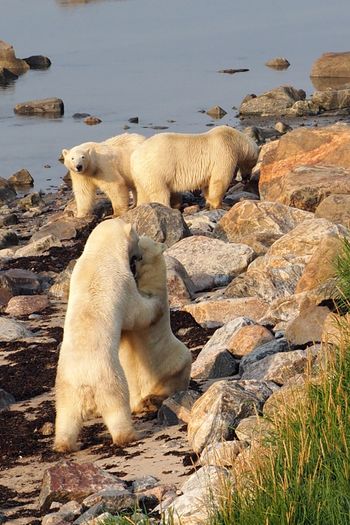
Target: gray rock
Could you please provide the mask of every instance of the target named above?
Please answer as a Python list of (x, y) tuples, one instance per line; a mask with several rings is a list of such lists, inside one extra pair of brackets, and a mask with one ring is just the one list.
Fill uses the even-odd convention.
[(199, 392), (191, 390), (179, 392), (164, 400), (158, 412), (158, 421), (166, 426), (176, 425), (181, 422), (188, 423), (190, 418), (190, 413), (193, 405), (200, 396)]
[(4, 287), (10, 290), (12, 295), (32, 295), (40, 293), (44, 288), (44, 283), (45, 279), (32, 271), (15, 268), (0, 272), (0, 289)]
[(60, 240), (67, 240), (74, 239), (77, 234), (77, 229), (74, 220), (67, 219), (65, 220), (60, 220), (51, 222), (45, 225), (32, 235), (31, 241), (35, 241), (44, 237), (51, 235)]
[(134, 493), (137, 492), (141, 492), (154, 487), (158, 485), (159, 483), (159, 479), (153, 476), (149, 475), (148, 476), (144, 476), (133, 481), (132, 486), (132, 490)]
[(16, 192), (11, 186), (7, 180), (1, 177), (0, 178), (0, 205), (6, 204), (12, 202), (16, 197)]
[(20, 248), (16, 251), (15, 256), (16, 258), (21, 257), (25, 257), (36, 256), (41, 255), (48, 251), (52, 247), (58, 247), (62, 246), (61, 240), (52, 235), (47, 235)]
[(251, 352), (242, 358), (240, 362), (239, 369), (239, 373), (242, 375), (248, 367), (266, 357), (275, 353), (288, 352), (292, 350), (290, 343), (285, 338), (281, 338), (266, 343), (256, 348)]
[(95, 508), (102, 506), (103, 512), (107, 511), (115, 514), (116, 513), (129, 508), (133, 508), (136, 502), (136, 498), (129, 490), (125, 489), (115, 489), (111, 488), (109, 489), (104, 489), (92, 494), (83, 500), (83, 506), (89, 508)]
[[(222, 380), (214, 383), (196, 402), (192, 408), (190, 420), (188, 426), (188, 438), (192, 448), (195, 452), (200, 453), (204, 447), (211, 443), (232, 439), (234, 436), (234, 430), (240, 421), (249, 416), (261, 411), (263, 404), (267, 397), (272, 394), (272, 390), (265, 385), (265, 390), (259, 393), (259, 397), (233, 380)], [(268, 391), (268, 396), (265, 395)]]
[(36, 115), (51, 114), (61, 116), (64, 112), (64, 105), (63, 100), (58, 98), (52, 97), (54, 98), (41, 99), (28, 101), (21, 103), (16, 104), (14, 109), (15, 113), (25, 115)]
[(17, 235), (14, 231), (1, 229), (0, 232), (0, 249), (6, 248), (12, 246), (17, 245), (19, 241)]
[(121, 217), (126, 222), (130, 222), (135, 226), (136, 230), (139, 235), (146, 235), (150, 237), (155, 241), (164, 243), (168, 248), (191, 233), (183, 219), (180, 211), (175, 209), (170, 208), (157, 203), (150, 204), (143, 204), (135, 208), (130, 210)]
[(167, 286), (169, 303), (171, 307), (180, 307), (190, 302), (194, 297), (195, 291), (195, 287), (185, 268), (178, 260), (171, 256), (165, 255), (166, 268), (167, 272)]
[(35, 55), (22, 59), (29, 65), (30, 69), (36, 69), (34, 70), (40, 69), (40, 70), (44, 69), (48, 69), (51, 65), (51, 62), (49, 58), (45, 56), (41, 55)]
[(42, 521), (42, 525), (61, 525), (62, 521), (71, 522), (81, 514), (83, 510), (83, 506), (79, 503), (73, 500), (61, 506), (58, 512), (51, 513), (43, 517)]
[(0, 341), (13, 341), (29, 337), (33, 335), (23, 324), (12, 319), (5, 317), (0, 317)]

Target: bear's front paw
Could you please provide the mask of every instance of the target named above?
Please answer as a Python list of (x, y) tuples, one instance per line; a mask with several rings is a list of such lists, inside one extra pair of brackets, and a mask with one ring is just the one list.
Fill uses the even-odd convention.
[(67, 441), (55, 441), (53, 448), (54, 451), (61, 453), (66, 453), (78, 451), (80, 447), (79, 447), (77, 443), (74, 444)]
[(113, 436), (113, 444), (115, 444), (119, 446), (124, 446), (130, 443), (139, 439), (138, 434), (132, 429), (128, 430), (119, 432)]

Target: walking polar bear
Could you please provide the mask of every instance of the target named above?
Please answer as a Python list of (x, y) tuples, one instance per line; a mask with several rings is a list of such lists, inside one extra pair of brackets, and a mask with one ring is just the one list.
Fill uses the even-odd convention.
[(147, 295), (154, 294), (161, 298), (163, 312), (158, 321), (151, 326), (143, 329), (124, 332), (122, 336), (119, 353), (121, 364), (124, 370), (129, 387), (131, 411), (135, 413), (139, 413), (157, 408), (161, 401), (178, 391), (186, 390), (189, 384), (192, 358), (191, 354), (187, 347), (175, 337), (171, 329), (169, 307), (167, 290), (166, 265), (163, 253), (165, 245), (158, 243), (147, 237), (140, 237), (139, 244), (141, 255), (141, 261), (136, 263), (136, 272), (138, 288), (140, 292)]
[(114, 215), (119, 216), (128, 210), (129, 204), (129, 189), (133, 194), (134, 205), (136, 202), (136, 195), (135, 186), (131, 177), (130, 158), (138, 146), (144, 142), (145, 137), (136, 133), (132, 134), (125, 133), (100, 142), (87, 142), (69, 149), (62, 149), (64, 164), (70, 173), (77, 209), (77, 217), (81, 218), (91, 214), (97, 188), (102, 190), (111, 201)]
[(256, 163), (258, 156), (258, 147), (254, 141), (243, 133), (228, 126), (218, 126), (205, 133), (197, 134), (162, 133), (145, 140), (141, 146), (132, 154), (131, 161), (132, 176), (137, 190), (137, 204), (157, 202), (170, 207), (170, 194), (189, 190), (202, 189), (208, 207), (215, 209), (221, 207), (223, 196), (227, 190), (237, 168), (239, 168), (243, 177), (249, 174)]
[[(69, 298), (64, 327), (64, 334), (59, 357), (56, 380), (56, 422), (54, 447), (56, 451), (63, 452), (77, 450), (77, 439), (84, 420), (95, 415), (101, 415), (112, 437), (114, 443), (121, 445), (135, 439), (135, 434), (131, 418), (127, 381), (119, 360), (118, 350), (122, 330), (139, 330), (146, 329), (162, 315), (163, 300), (152, 295), (152, 282), (148, 283), (149, 296), (144, 296), (139, 293), (130, 266), (139, 255), (138, 236), (130, 224), (126, 224), (120, 219), (110, 219), (99, 224), (91, 233), (72, 273)], [(154, 288), (158, 289), (157, 281)]]

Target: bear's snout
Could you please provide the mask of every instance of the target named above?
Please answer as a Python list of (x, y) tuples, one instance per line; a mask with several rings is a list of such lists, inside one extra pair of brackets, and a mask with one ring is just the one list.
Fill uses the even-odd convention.
[(83, 170), (83, 166), (82, 164), (78, 164), (76, 167), (76, 169), (79, 173), (80, 172)]

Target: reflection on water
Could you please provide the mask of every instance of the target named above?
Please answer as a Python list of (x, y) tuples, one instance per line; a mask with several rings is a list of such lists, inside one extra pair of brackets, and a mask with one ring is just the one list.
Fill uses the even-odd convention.
[(332, 77), (310, 77), (313, 85), (315, 89), (320, 91), (324, 91), (328, 89), (350, 89), (350, 77), (340, 77), (336, 78)]
[(105, 2), (109, 0), (56, 0), (57, 3), (62, 6), (66, 7), (73, 6), (77, 4), (88, 4), (90, 3)]

